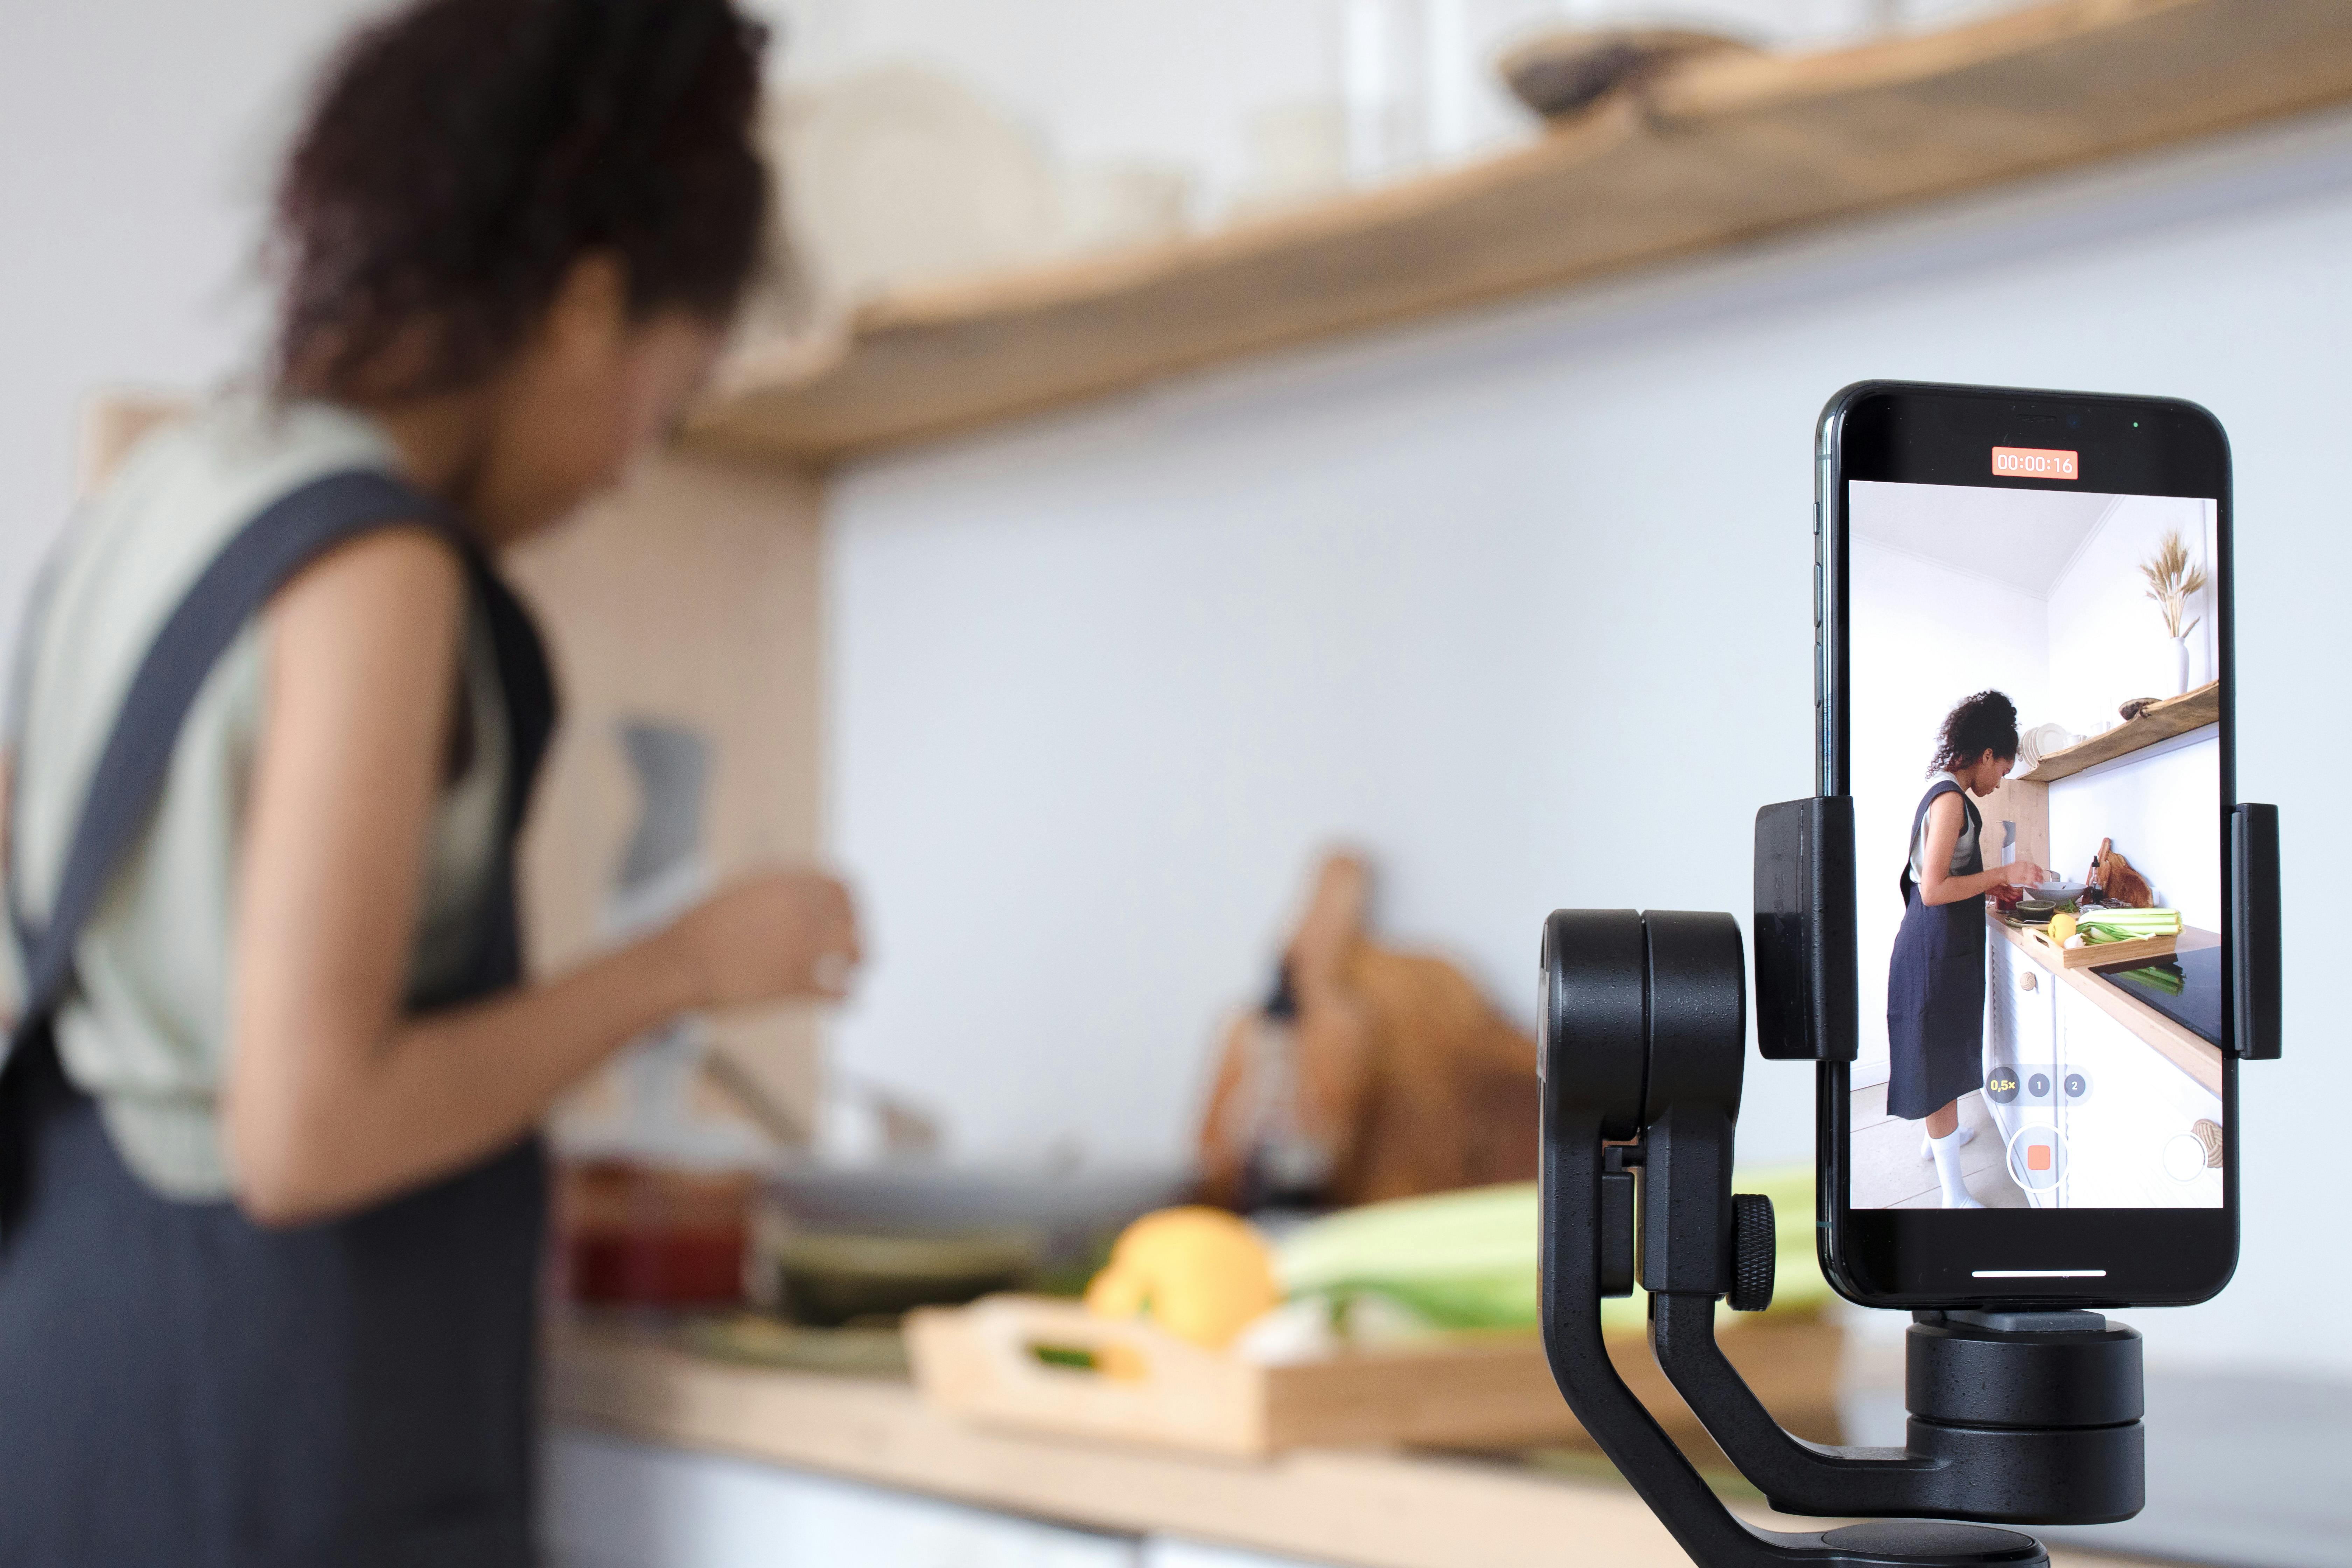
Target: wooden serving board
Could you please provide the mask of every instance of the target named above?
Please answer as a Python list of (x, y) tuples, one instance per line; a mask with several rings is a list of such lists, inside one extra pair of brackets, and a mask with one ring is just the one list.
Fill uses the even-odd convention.
[[(1370, 1444), (1503, 1448), (1589, 1442), (1555, 1386), (1538, 1339), (1530, 1332), (1463, 1336), (1408, 1349), (1355, 1352), (1304, 1363), (1265, 1366), (1182, 1342), (1143, 1321), (1100, 1319), (1073, 1301), (1002, 1294), (962, 1308), (919, 1309), (906, 1320), (908, 1352), (918, 1387), (934, 1406), (978, 1424), (1137, 1442), (1237, 1457), (1257, 1457), (1293, 1447)], [(1722, 1334), (1726, 1354), (1787, 1427), (1815, 1441), (1839, 1442), (1835, 1394), (1843, 1335), (1832, 1324), (1795, 1315), (1743, 1321)], [(1643, 1333), (1611, 1336), (1612, 1359), (1629, 1385), (1682, 1445), (1712, 1446), (1656, 1365)]]
[(2165, 935), (2100, 943), (2087, 943), (2080, 948), (2065, 948), (2052, 941), (2045, 930), (2038, 926), (2021, 924), (2017, 928), (2024, 935), (2036, 958), (2046, 964), (2065, 969), (2082, 969), (2124, 963), (2147, 963), (2172, 956), (2179, 947), (2179, 935)]

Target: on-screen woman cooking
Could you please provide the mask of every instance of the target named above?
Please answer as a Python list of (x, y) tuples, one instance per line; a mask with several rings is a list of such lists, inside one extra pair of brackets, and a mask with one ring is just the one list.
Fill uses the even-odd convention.
[(1987, 690), (1958, 703), (1943, 721), (1927, 789), (1915, 812), (1907, 859), (1898, 883), (1906, 907), (1891, 954), (1887, 1003), (1891, 1066), (1886, 1104), (1892, 1117), (1926, 1122), (1925, 1155), (1935, 1163), (1944, 1208), (1981, 1208), (1963, 1180), (1959, 1152), (1974, 1133), (1958, 1126), (1958, 1100), (1981, 1083), (1986, 963), (1985, 894), (2000, 885), (2031, 886), (2047, 879), (2042, 869), (2027, 859), (1987, 869), (1982, 858), (1982, 816), (1969, 796), (1989, 797), (2013, 767), (2019, 745), (2015, 706), (2000, 691)]
[(657, 934), (543, 984), (524, 981), (515, 921), (512, 850), (555, 713), (538, 636), (497, 573), (497, 552), (567, 518), (670, 429), (706, 373), (761, 256), (769, 181), (751, 141), (765, 38), (728, 0), (425, 0), (359, 34), (328, 74), (281, 178), (275, 213), (282, 302), (270, 381), (148, 437), (75, 521), (27, 616), (10, 721), (7, 888), (26, 1003), (0, 1077), (0, 1565), (334, 1564), (510, 1568), (531, 1562), (532, 1363), (546, 1178), (533, 1128), (557, 1095), (623, 1044), (677, 1011), (838, 992), (859, 951), (848, 894), (828, 876), (775, 871), (730, 887)]

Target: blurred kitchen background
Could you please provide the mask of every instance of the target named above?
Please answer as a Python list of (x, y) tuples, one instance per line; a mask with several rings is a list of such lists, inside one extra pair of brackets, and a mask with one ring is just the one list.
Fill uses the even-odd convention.
[[(2352, 1526), (2318, 1468), (2345, 1452), (2352, 1264), (2333, 1246), (2352, 1063), (2337, 1048), (2326, 854), (2352, 742), (2332, 710), (2352, 551), (2342, 455), (2352, 414), (2352, 9), (2307, 0), (755, 0), (780, 30), (771, 139), (785, 184), (787, 255), (682, 450), (516, 571), (550, 621), (571, 704), (531, 848), (532, 920), (548, 964), (636, 929), (741, 864), (821, 853), (858, 888), (870, 962), (846, 1008), (690, 1023), (643, 1047), (571, 1106), (572, 1293), (662, 1312), (598, 1318), (556, 1364), (555, 1539), (571, 1563), (1467, 1564), (1587, 1531), (1624, 1561), (1674, 1560), (1637, 1504), (1527, 1412), (1344, 1437), (1513, 1453), (1507, 1463), (1153, 1430), (1150, 1415), (1012, 1415), (950, 1375), (909, 1394), (890, 1316), (925, 1293), (1083, 1285), (1109, 1228), (1211, 1181), (1242, 1205), (1476, 1188), (1516, 1175), (1507, 1149), (1384, 1164), (1381, 1137), (1426, 1154), (1517, 1094), (1538, 921), (1555, 905), (1747, 910), (1754, 808), (1811, 792), (1811, 436), (1828, 395), (1866, 376), (2169, 393), (2213, 409), (2237, 454), (2240, 795), (2280, 803), (2289, 844), (2287, 1058), (2243, 1075), (2244, 1260), (2229, 1293), (2197, 1310), (2135, 1312), (2156, 1377), (2150, 1515), (2077, 1543), (2156, 1561), (2340, 1563)], [(275, 155), (323, 49), (373, 5), (344, 0), (26, 0), (0, 9), (0, 622), (87, 480), (143, 421), (250, 369), (267, 304), (252, 254)], [(1795, 1282), (1784, 1410), (1884, 1441), (1900, 1323), (1828, 1306)], [(1750, 1061), (1742, 1160), (1782, 1182), (1801, 1271), (1813, 1082), (1802, 1067)], [(1357, 1064), (1349, 1151), (1287, 1148), (1282, 1114), (1324, 1049)], [(1482, 1226), (1528, 1230), (1504, 1212), (1406, 1212), (1386, 1262)], [(1460, 1120), (1405, 1134), (1375, 1124), (1421, 1069)], [(1069, 1335), (1100, 1383), (1118, 1357), (1050, 1315), (1025, 1343)], [(755, 1312), (669, 1315), (749, 1285)], [(1312, 1272), (1312, 1247), (1283, 1253), (1283, 1290)]]

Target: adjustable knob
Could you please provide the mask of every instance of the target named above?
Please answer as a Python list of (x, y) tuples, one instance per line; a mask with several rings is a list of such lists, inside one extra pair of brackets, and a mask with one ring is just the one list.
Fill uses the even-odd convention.
[(1731, 1216), (1735, 1278), (1728, 1296), (1728, 1305), (1737, 1311), (1759, 1311), (1769, 1308), (1773, 1295), (1777, 1246), (1775, 1220), (1771, 1199), (1760, 1194), (1733, 1194)]

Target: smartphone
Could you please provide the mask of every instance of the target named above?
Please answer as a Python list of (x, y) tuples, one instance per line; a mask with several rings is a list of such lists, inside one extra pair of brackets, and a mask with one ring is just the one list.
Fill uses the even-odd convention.
[(1869, 1306), (2189, 1304), (2218, 1293), (2236, 1265), (2238, 1198), (2229, 813), (2234, 804), (2230, 453), (2222, 427), (2206, 410), (2181, 400), (1873, 381), (1839, 392), (1818, 425), (1815, 602), (1820, 794), (1852, 797), (1859, 1030), (1855, 1060), (1822, 1063), (1819, 1122), (1825, 1272), (1843, 1295)]

